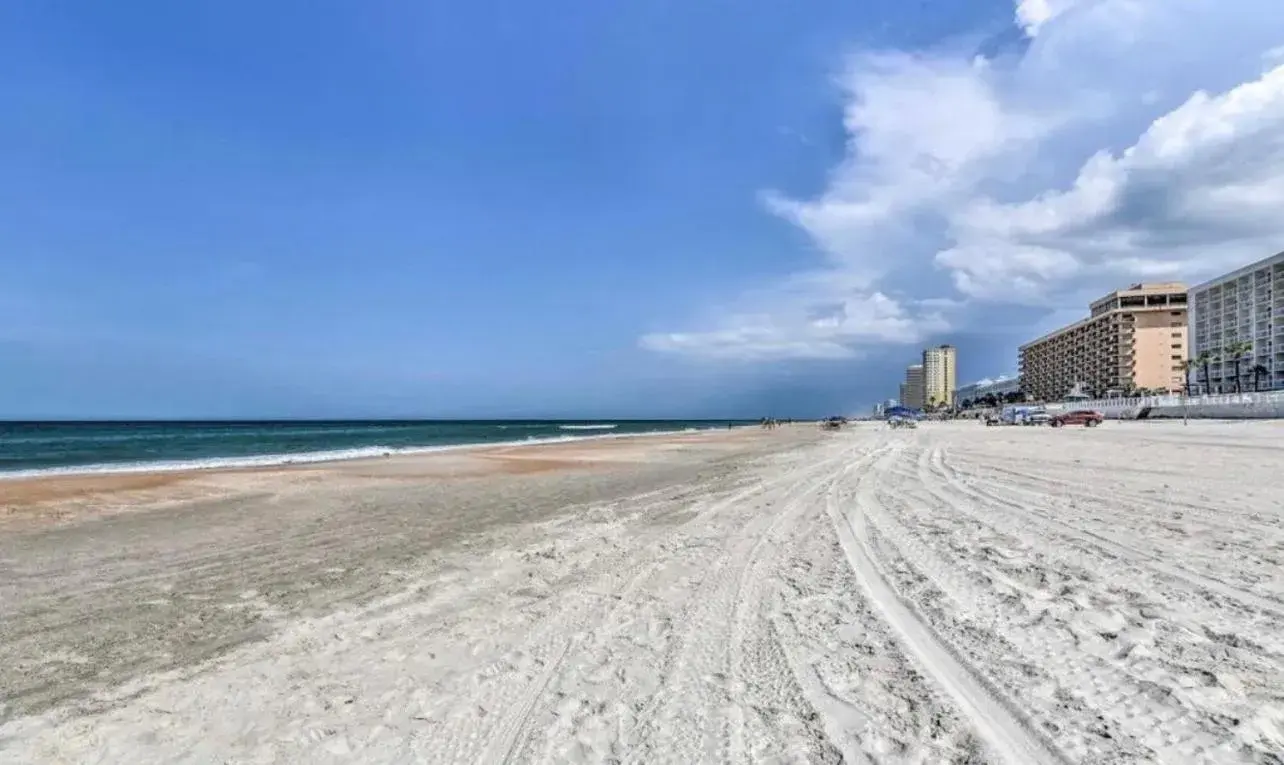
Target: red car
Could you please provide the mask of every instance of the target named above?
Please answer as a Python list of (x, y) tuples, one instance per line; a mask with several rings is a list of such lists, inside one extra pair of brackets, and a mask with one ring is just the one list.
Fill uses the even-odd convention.
[(1061, 427), (1067, 425), (1083, 425), (1086, 427), (1094, 427), (1104, 421), (1104, 415), (1099, 412), (1091, 410), (1077, 410), (1053, 416), (1050, 421), (1051, 427)]

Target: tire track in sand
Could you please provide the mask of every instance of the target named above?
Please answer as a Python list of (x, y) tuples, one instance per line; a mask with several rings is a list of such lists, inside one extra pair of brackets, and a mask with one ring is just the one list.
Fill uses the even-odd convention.
[(572, 644), (573, 640), (567, 640), (562, 645), (560, 650), (546, 665), (541, 673), (531, 681), (516, 703), (506, 711), (503, 717), (492, 731), (490, 742), (479, 762), (504, 764), (509, 763), (519, 744), (523, 741), (535, 708), (550, 681), (560, 668)]
[[(527, 746), (534, 719), (546, 705), (545, 700), (550, 688), (557, 681), (570, 654), (595, 651), (602, 637), (593, 638), (602, 625), (611, 625), (631, 603), (630, 599), (664, 563), (662, 556), (652, 555), (632, 571), (623, 586), (616, 588), (599, 586), (602, 576), (593, 577), (594, 584), (577, 589), (569, 603), (532, 625), (527, 642), (509, 651), (545, 656), (541, 670), (517, 688), (511, 680), (498, 692), (502, 706), (498, 720), (486, 728), (484, 738), (489, 742), (477, 762), (506, 763), (513, 761)], [(762, 493), (767, 486), (756, 482), (746, 487), (738, 487), (723, 496), (708, 499), (697, 514), (707, 517)], [(613, 503), (618, 511), (642, 499), (629, 515), (641, 516), (652, 506), (668, 504), (668, 500), (650, 502), (658, 493), (653, 492)], [(466, 752), (467, 742), (476, 740), (476, 732), (453, 731), (443, 732), (443, 738), (451, 738), (457, 761), (474, 758)], [(613, 569), (625, 561), (612, 559), (606, 567), (606, 578), (619, 573)], [(668, 538), (665, 533), (656, 533), (657, 540)], [(574, 635), (569, 639), (562, 638), (569, 632)], [(602, 603), (612, 604), (603, 610)]]
[[(1166, 562), (1151, 554), (1133, 547), (1106, 533), (1086, 530), (1060, 520), (1047, 513), (1038, 511), (1033, 503), (1020, 503), (1000, 495), (989, 489), (962, 480), (957, 469), (944, 460), (939, 449), (931, 453), (934, 469), (947, 479), (957, 490), (986, 500), (1024, 518), (1041, 522), (1066, 537), (1089, 547), (1095, 547), (1121, 559), (1135, 563), (1194, 587), (1207, 590), (1277, 616), (1284, 616), (1284, 602), (1254, 594), (1221, 581)], [(1051, 494), (1007, 485), (1006, 491), (1045, 501)]]
[[(510, 762), (529, 749), (534, 719), (557, 703), (562, 712), (578, 708), (576, 703), (591, 704), (565, 685), (584, 673), (612, 665), (611, 646), (626, 628), (637, 604), (634, 598), (668, 561), (665, 551), (688, 531), (776, 487), (756, 479), (747, 485), (739, 485), (719, 496), (706, 497), (692, 509), (693, 517), (665, 530), (652, 530), (644, 544), (645, 554), (599, 561), (597, 567), (604, 570), (602, 575), (592, 577), (593, 583), (575, 589), (571, 604), (552, 613), (532, 627), (523, 652), (545, 654), (543, 670), (528, 679), (520, 692), (511, 687), (505, 693), (499, 720), (487, 727), (486, 737), (491, 740), (479, 762)], [(784, 480), (795, 486), (816, 470), (816, 466), (803, 464), (786, 469)], [(650, 505), (683, 504), (681, 499), (668, 499), (629, 509), (628, 516), (641, 519)], [(618, 587), (602, 586), (602, 578), (617, 578), (627, 576), (625, 583)], [(614, 503), (617, 510), (629, 508), (630, 500)], [(575, 667), (565, 667), (569, 655), (575, 655)], [(560, 637), (568, 632), (575, 634), (569, 641)]]
[(825, 505), (847, 559), (861, 583), (865, 595), (895, 632), (899, 639), (921, 666), (952, 698), (996, 756), (1011, 765), (1063, 765), (1067, 760), (1052, 748), (1009, 709), (1006, 703), (989, 690), (965, 663), (958, 658), (890, 584), (869, 546), (863, 506), (877, 503), (869, 481), (879, 473), (876, 468), (858, 478), (857, 502), (847, 508), (841, 508), (832, 488), (826, 495)]
[[(818, 479), (802, 493), (787, 511), (779, 513), (754, 545), (740, 574), (735, 597), (730, 648), (727, 655), (728, 676), (732, 690), (743, 696), (755, 686), (748, 678), (748, 664), (771, 665), (779, 673), (788, 673), (802, 683), (777, 635), (763, 635), (763, 630), (774, 629), (774, 624), (759, 611), (768, 598), (763, 586), (770, 574), (770, 567), (778, 566), (780, 561), (777, 555), (772, 555), (784, 541), (781, 537), (815, 506), (810, 501), (828, 490), (846, 474), (857, 468), (872, 464), (885, 449), (865, 447), (853, 463), (846, 462), (854, 450), (845, 448), (836, 456), (822, 463)], [(731, 712), (730, 738), (728, 752), (732, 761), (745, 762), (753, 759), (745, 749), (743, 704), (732, 704)], [(865, 761), (842, 749), (843, 739), (834, 737), (827, 732), (831, 744), (843, 752), (844, 760), (851, 762)], [(804, 690), (804, 695), (815, 708), (815, 699)], [(746, 653), (746, 643), (753, 644), (756, 650)]]
[[(1082, 479), (1063, 478), (1047, 473), (1028, 472), (990, 460), (984, 460), (974, 454), (966, 455), (970, 467), (983, 469), (988, 472), (1019, 481), (1036, 488), (1044, 487), (1045, 493), (1091, 501), (1100, 501), (1103, 491), (1116, 500), (1148, 510), (1161, 502), (1166, 509), (1174, 509), (1197, 515), (1200, 523), (1219, 529), (1250, 532), (1272, 539), (1284, 538), (1284, 528), (1256, 520), (1230, 507), (1223, 510), (1176, 498), (1169, 494), (1140, 493), (1129, 490), (1125, 484), (1116, 480), (1105, 486), (1098, 484), (1085, 484)], [(950, 459), (945, 460), (947, 468), (956, 473), (964, 472)]]
[[(670, 762), (747, 761), (750, 757), (745, 746), (745, 697), (748, 690), (740, 664), (745, 659), (742, 648), (751, 630), (750, 606), (741, 605), (742, 598), (759, 594), (765, 571), (753, 572), (771, 536), (783, 534), (807, 509), (815, 507), (806, 501), (822, 490), (827, 476), (856, 450), (869, 447), (864, 443), (787, 474), (787, 483), (774, 485), (765, 496), (780, 503), (776, 510), (750, 515), (721, 542), (725, 550), (710, 566), (673, 622), (684, 626), (661, 661), (662, 673), (661, 688), (639, 715), (635, 728), (642, 738), (631, 748), (624, 762)], [(792, 677), (782, 656), (774, 671)]]
[[(982, 661), (989, 667), (1028, 662), (1065, 693), (1077, 699), (1116, 728), (1110, 740), (1129, 741), (1150, 749), (1163, 761), (1175, 759), (1185, 762), (1238, 762), (1206, 728), (1208, 722), (1190, 709), (1175, 709), (1150, 698), (1151, 681), (1133, 676), (1124, 666), (1083, 650), (1068, 627), (1044, 616), (1033, 619), (996, 594), (992, 587), (980, 585), (995, 573), (975, 563), (974, 558), (941, 548), (935, 541), (959, 519), (985, 525), (1010, 537), (1015, 529), (1004, 530), (995, 515), (963, 507), (959, 497), (950, 497), (938, 487), (945, 477), (930, 470), (934, 448), (919, 448), (918, 471), (914, 479), (945, 506), (933, 509), (928, 520), (913, 522), (912, 514), (890, 512), (880, 504), (870, 516), (871, 529), (904, 559), (904, 563), (946, 598), (953, 608), (970, 610), (972, 620), (997, 639), (989, 648), (1006, 643), (1010, 648)], [(1036, 696), (1027, 696), (1030, 680), (1023, 686), (1008, 686), (1008, 692), (1030, 708), (1030, 716), (1045, 724), (1052, 723), (1068, 733), (1085, 733), (1092, 727), (1091, 719), (1072, 720)], [(1056, 739), (1062, 750), (1079, 762), (1107, 758), (1094, 742), (1064, 735)], [(892, 506), (907, 510), (912, 503), (904, 502)], [(1111, 701), (1104, 707), (1097, 706), (1103, 698)]]

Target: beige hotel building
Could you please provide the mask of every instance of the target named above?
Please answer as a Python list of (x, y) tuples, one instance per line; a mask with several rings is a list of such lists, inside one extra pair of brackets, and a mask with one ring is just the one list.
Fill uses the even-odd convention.
[(1182, 365), (1187, 356), (1187, 291), (1185, 285), (1176, 282), (1139, 284), (1114, 292), (1092, 303), (1090, 316), (1022, 346), (1019, 351), (1021, 389), (1029, 398), (1042, 401), (1060, 401), (1079, 383), (1086, 394), (1113, 395), (1137, 389), (1162, 389), (1175, 392), (1181, 390), (1185, 379)]

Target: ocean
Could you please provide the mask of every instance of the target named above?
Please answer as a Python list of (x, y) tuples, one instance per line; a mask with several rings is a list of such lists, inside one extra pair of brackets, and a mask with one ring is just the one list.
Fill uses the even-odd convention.
[(725, 428), (731, 421), (563, 421), (291, 421), (141, 422), (0, 422), (0, 477), (10, 478), (64, 473), (172, 470), (269, 465), (349, 459), (387, 454), (423, 452), (476, 444), (511, 444), (649, 433)]

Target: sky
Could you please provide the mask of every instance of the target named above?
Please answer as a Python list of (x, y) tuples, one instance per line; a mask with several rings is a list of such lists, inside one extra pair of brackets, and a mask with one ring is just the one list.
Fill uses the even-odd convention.
[(925, 344), (956, 344), (961, 382), (1015, 371), (1017, 345), (1084, 314), (1090, 299), (1138, 280), (1195, 282), (1284, 249), (1284, 20), (1274, 0), (978, 0), (955, 3), (686, 0), (432, 3), (320, 0), (132, 0), (13, 0), (0, 14), (0, 418), (210, 417), (797, 417), (856, 412), (889, 395)]

